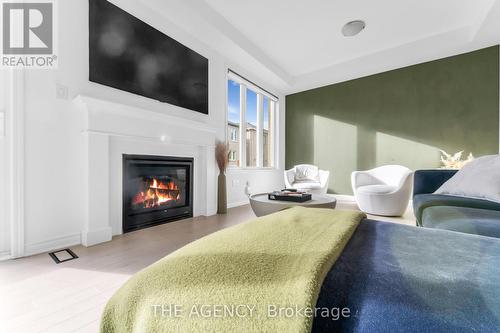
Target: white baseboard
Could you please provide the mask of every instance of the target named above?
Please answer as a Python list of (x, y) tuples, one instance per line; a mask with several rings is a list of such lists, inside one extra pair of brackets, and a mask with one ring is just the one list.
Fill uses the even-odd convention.
[(228, 208), (232, 208), (244, 205), (249, 204), (249, 201), (247, 200), (243, 201), (231, 203), (228, 203)]
[(332, 194), (332, 196), (334, 196), (338, 202), (355, 203), (356, 203), (356, 201), (353, 195), (348, 195), (336, 194)]
[(110, 227), (105, 227), (107, 228), (102, 228), (97, 230), (87, 231), (82, 231), (81, 237), (81, 241), (82, 245), (86, 246), (86, 247), (109, 241), (111, 241), (112, 237), (112, 228)]
[(42, 253), (48, 252), (59, 249), (77, 245), (81, 244), (81, 238), (79, 232), (78, 234), (74, 234), (63, 236), (53, 239), (45, 241), (30, 244), (26, 244), (24, 256), (29, 256)]
[(10, 259), (11, 259), (11, 255), (9, 251), (4, 251), (0, 252), (0, 261), (4, 261)]

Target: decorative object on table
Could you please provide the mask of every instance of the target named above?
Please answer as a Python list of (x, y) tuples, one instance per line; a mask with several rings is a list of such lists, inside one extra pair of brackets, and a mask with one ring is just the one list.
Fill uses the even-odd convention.
[(288, 201), (297, 202), (304, 202), (308, 201), (312, 199), (312, 195), (308, 193), (302, 191), (298, 191), (294, 189), (290, 190), (285, 189), (281, 191), (275, 191), (273, 192), (268, 194), (269, 201), (270, 200)]
[(227, 200), (226, 177), (225, 173), (228, 163), (228, 147), (226, 143), (219, 141), (217, 141), (215, 148), (215, 158), (219, 169), (218, 182), (217, 210), (217, 214), (223, 214), (227, 213)]
[(441, 155), (440, 159), (443, 166), (440, 168), (445, 169), (459, 169), (463, 168), (466, 164), (474, 160), (474, 157), (472, 153), (469, 153), (467, 159), (463, 160), (462, 159), (463, 150), (454, 154), (449, 154), (445, 151), (440, 149)]
[(245, 195), (246, 193), (247, 197), (250, 197), (252, 193), (251, 192), (251, 188), (248, 180), (246, 183), (245, 190)]
[(334, 196), (330, 195), (316, 194), (312, 194), (312, 199), (304, 202), (299, 202), (275, 200), (269, 200), (269, 193), (252, 194), (249, 199), (251, 207), (256, 216), (262, 216), (274, 213), (290, 207), (300, 206), (310, 208), (320, 208), (335, 209), (336, 205), (336, 200)]
[(329, 178), (329, 171), (321, 170), (316, 166), (307, 164), (301, 164), (295, 166), (291, 169), (284, 171), (284, 179), (286, 188), (291, 188), (299, 190), (306, 191), (309, 193), (326, 194), (328, 188)]
[(399, 216), (403, 215), (407, 208), (411, 194), (413, 179), (413, 172), (409, 169), (403, 166), (395, 165), (388, 165), (365, 171), (354, 171), (351, 176), (352, 186), (356, 201), (360, 209), (364, 212), (370, 214), (384, 216)]

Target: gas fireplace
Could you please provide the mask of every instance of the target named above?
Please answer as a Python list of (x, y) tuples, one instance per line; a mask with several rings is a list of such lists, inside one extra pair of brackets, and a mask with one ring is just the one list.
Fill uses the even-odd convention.
[(139, 155), (123, 155), (123, 232), (127, 232), (188, 217), (192, 217), (193, 213), (192, 202), (193, 158), (168, 157)]

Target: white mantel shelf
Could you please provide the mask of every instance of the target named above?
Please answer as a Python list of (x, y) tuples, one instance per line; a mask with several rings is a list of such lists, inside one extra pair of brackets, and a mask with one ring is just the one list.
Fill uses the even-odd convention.
[(84, 142), (85, 177), (82, 185), (86, 192), (85, 199), (85, 219), (81, 235), (82, 245), (89, 246), (111, 240), (112, 235), (122, 233), (122, 160), (123, 154), (151, 155), (193, 157), (195, 161), (194, 166), (194, 215), (213, 215), (216, 210), (216, 171), (214, 157), (214, 146), (216, 138), (216, 128), (208, 123), (174, 116), (136, 107), (80, 95), (73, 100), (78, 112), (82, 112), (84, 119), (81, 131)]
[[(99, 99), (83, 95), (78, 95), (74, 100), (75, 104), (81, 107), (87, 114), (86, 126), (82, 131), (113, 136), (134, 137), (138, 139), (157, 140), (162, 142), (184, 144), (191, 144), (203, 146), (214, 146), (216, 128), (208, 123), (187, 119), (145, 109), (123, 104)], [(128, 122), (123, 121), (117, 124), (117, 117)], [(147, 126), (141, 128), (141, 123), (147, 122)], [(184, 135), (188, 133), (188, 139), (183, 139)], [(192, 133), (197, 131), (197, 136)], [(175, 131), (177, 135), (172, 135)]]
[(194, 145), (200, 147), (210, 147), (214, 148), (216, 144), (210, 143), (202, 143), (198, 142), (182, 141), (165, 135), (160, 137), (131, 135), (123, 133), (111, 132), (100, 131), (88, 130), (83, 130), (81, 134), (88, 134), (101, 135), (113, 137), (119, 137), (150, 142), (154, 142), (158, 143), (167, 144), (184, 145), (189, 146)]

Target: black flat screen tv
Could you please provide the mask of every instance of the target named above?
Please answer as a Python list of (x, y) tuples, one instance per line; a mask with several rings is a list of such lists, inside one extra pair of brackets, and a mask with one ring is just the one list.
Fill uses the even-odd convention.
[(201, 113), (208, 114), (208, 59), (183, 45), (111, 3), (105, 0), (89, 0), (89, 77), (90, 81), (196, 111)]

